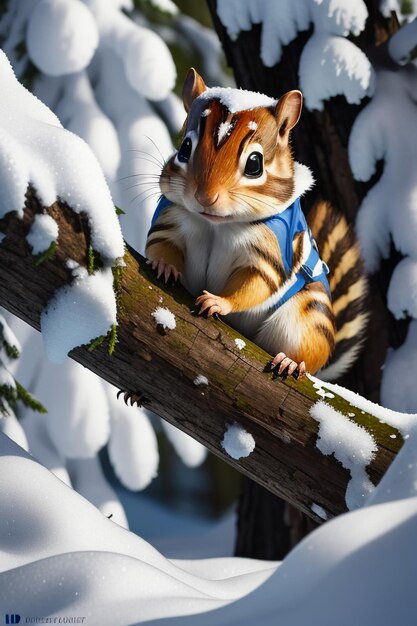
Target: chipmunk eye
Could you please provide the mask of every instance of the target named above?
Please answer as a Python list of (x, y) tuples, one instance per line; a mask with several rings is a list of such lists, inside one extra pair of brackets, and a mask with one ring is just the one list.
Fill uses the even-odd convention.
[(190, 138), (191, 137), (186, 137), (182, 143), (178, 151), (177, 156), (178, 160), (182, 163), (187, 163), (189, 160), (191, 155), (192, 149), (192, 142)]
[(262, 175), (263, 171), (263, 155), (259, 152), (252, 152), (248, 157), (246, 162), (244, 174), (249, 177), (258, 177)]

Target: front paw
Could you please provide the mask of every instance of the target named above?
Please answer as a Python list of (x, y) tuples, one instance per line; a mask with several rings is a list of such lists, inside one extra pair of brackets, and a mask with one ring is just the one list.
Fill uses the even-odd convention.
[(198, 313), (200, 315), (207, 311), (207, 316), (211, 316), (215, 314), (226, 315), (230, 313), (232, 309), (230, 302), (225, 298), (212, 294), (204, 290), (202, 295), (197, 298), (195, 305), (199, 308)]
[(166, 284), (172, 276), (176, 282), (181, 276), (181, 274), (176, 268), (176, 267), (171, 264), (166, 263), (163, 259), (159, 260), (153, 260), (155, 261), (149, 260), (147, 261), (151, 266), (153, 270), (156, 270), (158, 279), (163, 275)]
[(267, 371), (272, 371), (274, 379), (278, 376), (285, 380), (287, 377), (292, 375), (297, 380), (303, 377), (306, 373), (306, 367), (304, 361), (298, 363), (290, 358), (284, 353), (280, 352), (275, 357), (267, 366)]

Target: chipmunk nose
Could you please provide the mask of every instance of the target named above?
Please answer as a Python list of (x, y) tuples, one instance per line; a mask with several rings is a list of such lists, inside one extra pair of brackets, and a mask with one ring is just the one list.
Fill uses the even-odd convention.
[(196, 199), (202, 206), (207, 207), (212, 206), (217, 200), (219, 196), (219, 192), (213, 193), (208, 192), (210, 191), (204, 190), (197, 190), (194, 195)]

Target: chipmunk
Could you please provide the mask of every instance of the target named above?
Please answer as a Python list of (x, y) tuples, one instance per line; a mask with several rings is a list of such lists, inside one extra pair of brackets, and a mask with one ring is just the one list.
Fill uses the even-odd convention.
[(301, 210), (299, 198), (314, 184), (309, 168), (294, 161), (290, 146), (290, 132), (299, 120), (302, 107), (302, 93), (296, 89), (275, 100), (259, 93), (229, 88), (208, 88), (195, 69), (189, 69), (183, 88), (183, 101), (187, 114), (183, 139), (179, 148), (163, 167), (159, 181), (162, 194), (147, 237), (146, 255), (158, 277), (178, 279), (194, 295), (200, 314), (225, 316), (227, 322), (274, 356), (270, 366), (278, 375), (300, 377), (307, 371), (314, 373), (330, 363), (326, 373), (327, 380), (335, 379), (352, 364), (360, 348), (367, 317), (364, 305), (366, 284), (356, 240), (345, 219), (326, 202), (318, 202), (309, 213), (308, 224)]

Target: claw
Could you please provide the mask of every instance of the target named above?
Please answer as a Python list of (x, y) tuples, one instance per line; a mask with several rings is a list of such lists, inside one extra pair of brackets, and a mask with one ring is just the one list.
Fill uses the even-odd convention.
[(139, 407), (141, 407), (145, 404), (149, 404), (150, 401), (146, 398), (139, 392), (134, 392), (119, 390), (117, 394), (117, 399), (119, 399), (119, 395), (123, 394), (123, 398), (126, 405), (128, 406), (130, 401), (130, 406), (134, 406), (135, 403)]
[(159, 279), (162, 274), (163, 273), (165, 268), (165, 264), (163, 261), (159, 261), (157, 267), (157, 278)]
[(152, 261), (148, 259), (146, 262), (147, 264), (151, 264), (152, 270), (157, 271), (157, 279), (163, 278), (166, 285), (171, 277), (176, 281), (181, 277), (181, 273), (172, 265), (167, 263), (162, 259)]
[(289, 376), (293, 376), (293, 378), (297, 380), (303, 377), (306, 372), (305, 362), (303, 361), (299, 363), (293, 360), (284, 353), (280, 352), (275, 356), (273, 360), (267, 363), (264, 369), (265, 372), (273, 372), (273, 379), (280, 377), (284, 380)]

